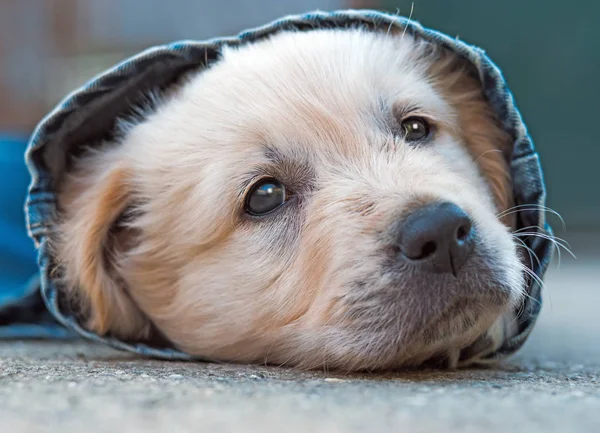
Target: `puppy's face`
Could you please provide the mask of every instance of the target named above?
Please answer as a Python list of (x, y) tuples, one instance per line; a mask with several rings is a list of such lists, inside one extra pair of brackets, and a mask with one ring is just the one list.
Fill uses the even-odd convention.
[(140, 122), (126, 126), (123, 139), (83, 157), (64, 184), (60, 197), (63, 219), (54, 247), (66, 282), (85, 304), (93, 330), (126, 338), (144, 338), (150, 334), (151, 324), (178, 347), (194, 355), (223, 360), (351, 369), (387, 368), (417, 364), (436, 354), (453, 353), (472, 342), (520, 300), (523, 284), (517, 252), (506, 223), (495, 216), (510, 205), (510, 181), (503, 153), (511, 146), (482, 97), (477, 79), (451, 54), (410, 37), (347, 30), (279, 34), (269, 40), (226, 52), (210, 69), (191, 76)]

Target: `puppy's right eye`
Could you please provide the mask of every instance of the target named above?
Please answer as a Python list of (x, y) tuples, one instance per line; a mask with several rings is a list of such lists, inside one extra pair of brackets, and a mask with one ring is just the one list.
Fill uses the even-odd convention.
[(255, 216), (262, 216), (274, 211), (286, 202), (286, 193), (284, 185), (274, 178), (265, 178), (267, 179), (262, 179), (252, 186), (246, 198), (245, 205), (245, 209), (248, 214)]

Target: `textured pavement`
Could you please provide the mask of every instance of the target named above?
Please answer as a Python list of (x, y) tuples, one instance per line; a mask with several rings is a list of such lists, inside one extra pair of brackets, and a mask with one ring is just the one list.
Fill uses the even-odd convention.
[(165, 362), (142, 359), (88, 343), (0, 342), (0, 432), (200, 432), (411, 432), (504, 432), (600, 432), (600, 235), (571, 236), (578, 261), (564, 257), (560, 269), (553, 265), (548, 274), (544, 309), (537, 326), (523, 350), (508, 362), (494, 369), (443, 372), (430, 370), (380, 375), (340, 375), (265, 367)]

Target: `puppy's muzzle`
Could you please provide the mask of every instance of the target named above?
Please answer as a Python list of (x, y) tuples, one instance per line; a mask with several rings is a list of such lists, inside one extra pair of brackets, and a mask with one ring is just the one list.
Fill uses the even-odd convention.
[(472, 223), (468, 215), (458, 206), (449, 202), (442, 202), (425, 205), (412, 212), (405, 220), (400, 229), (397, 248), (404, 259), (426, 272), (441, 273), (451, 273), (456, 276), (473, 252), (475, 244)]

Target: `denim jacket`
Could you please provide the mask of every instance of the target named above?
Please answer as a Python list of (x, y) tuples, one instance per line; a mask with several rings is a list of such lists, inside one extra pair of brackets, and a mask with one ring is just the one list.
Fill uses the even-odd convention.
[[(76, 333), (89, 339), (105, 343), (113, 347), (159, 358), (186, 360), (197, 359), (166, 344), (119, 340), (110, 336), (100, 336), (82, 328), (80, 313), (71, 309), (64, 301), (59, 281), (53, 279), (54, 262), (47, 242), (57, 217), (55, 185), (65, 169), (67, 157), (85, 145), (111, 137), (117, 118), (127, 115), (150, 91), (167, 87), (188, 70), (200, 70), (218, 58), (223, 46), (238, 46), (260, 40), (284, 30), (309, 31), (313, 29), (361, 27), (376, 31), (384, 31), (396, 27), (448, 48), (472, 63), (478, 72), (484, 94), (514, 142), (510, 164), (514, 187), (515, 204), (522, 209), (518, 214), (516, 227), (551, 234), (542, 209), (545, 202), (545, 185), (538, 155), (500, 70), (481, 49), (422, 26), (406, 18), (369, 10), (344, 10), (332, 12), (317, 12), (285, 17), (263, 26), (242, 32), (236, 36), (200, 41), (185, 40), (149, 49), (109, 69), (69, 95), (41, 121), (32, 135), (26, 154), (26, 162), (31, 175), (31, 182), (26, 201), (27, 232), (36, 244), (40, 274), (39, 291), (47, 308), (59, 322)], [(518, 334), (508, 336), (497, 334), (491, 328), (460, 356), (467, 363), (488, 363), (504, 358), (520, 348), (531, 332), (541, 307), (541, 280), (551, 258), (552, 249), (549, 241), (540, 237), (529, 237), (524, 241), (540, 260), (527, 264), (536, 278), (527, 278), (528, 295), (514, 313), (518, 321)]]

